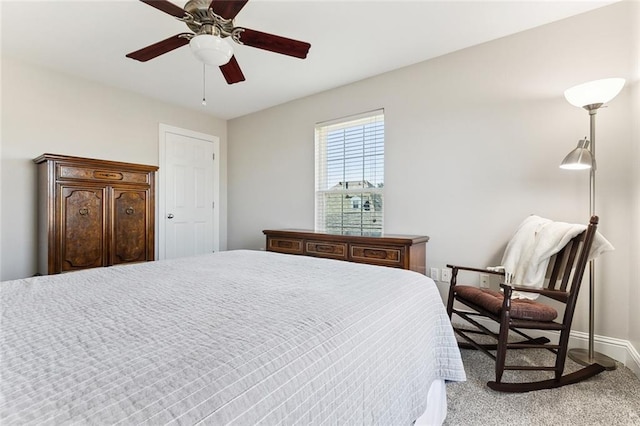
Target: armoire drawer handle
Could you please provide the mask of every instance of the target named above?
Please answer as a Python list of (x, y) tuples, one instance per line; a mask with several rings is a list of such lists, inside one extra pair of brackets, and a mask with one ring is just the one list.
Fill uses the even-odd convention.
[(88, 215), (89, 211), (89, 209), (87, 208), (81, 208), (79, 209), (79, 213), (81, 216), (85, 216)]
[(123, 174), (118, 172), (117, 172), (116, 172), (94, 171), (94, 177), (99, 179), (103, 179), (122, 180), (123, 178)]
[(125, 212), (127, 215), (131, 215), (134, 214), (135, 210), (131, 207), (128, 207), (125, 211)]

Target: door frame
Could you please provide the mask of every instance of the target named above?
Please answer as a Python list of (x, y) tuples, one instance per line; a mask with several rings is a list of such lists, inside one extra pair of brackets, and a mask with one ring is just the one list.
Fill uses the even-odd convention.
[(156, 207), (157, 218), (156, 222), (157, 248), (156, 259), (165, 259), (166, 255), (165, 240), (166, 227), (165, 222), (167, 212), (166, 209), (166, 195), (167, 185), (164, 172), (166, 165), (166, 138), (167, 134), (175, 134), (200, 140), (212, 143), (215, 159), (213, 169), (213, 186), (212, 184), (214, 206), (213, 211), (213, 227), (214, 231), (213, 240), (213, 250), (216, 252), (220, 250), (220, 152), (220, 138), (216, 136), (164, 124), (159, 122), (159, 143), (158, 147), (159, 157), (159, 169), (157, 174), (157, 209)]

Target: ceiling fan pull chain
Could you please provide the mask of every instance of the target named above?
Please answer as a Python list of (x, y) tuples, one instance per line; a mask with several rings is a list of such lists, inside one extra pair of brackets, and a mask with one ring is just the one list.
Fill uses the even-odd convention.
[(203, 63), (203, 92), (202, 105), (205, 106), (206, 106), (206, 78), (205, 80), (206, 74), (206, 64)]

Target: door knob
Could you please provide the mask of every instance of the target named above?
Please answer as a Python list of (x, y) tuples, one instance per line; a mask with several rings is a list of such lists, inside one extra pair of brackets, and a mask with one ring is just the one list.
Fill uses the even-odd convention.
[(170, 212), (167, 216), (168, 219), (170, 219), (174, 218), (174, 215), (171, 213)]

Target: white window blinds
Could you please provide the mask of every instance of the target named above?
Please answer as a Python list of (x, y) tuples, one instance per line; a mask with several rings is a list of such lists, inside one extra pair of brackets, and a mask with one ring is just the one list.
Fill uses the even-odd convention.
[(347, 235), (380, 235), (383, 231), (384, 147), (384, 110), (377, 110), (365, 114), (317, 124), (315, 130), (316, 197), (315, 198), (316, 230), (326, 232)]

